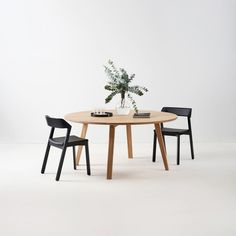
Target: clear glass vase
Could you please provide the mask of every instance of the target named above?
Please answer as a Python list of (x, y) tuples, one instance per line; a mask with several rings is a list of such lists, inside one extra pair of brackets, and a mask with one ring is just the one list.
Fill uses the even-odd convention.
[(127, 100), (126, 96), (125, 95), (122, 99), (121, 97), (121, 100), (119, 104), (117, 104), (116, 109), (118, 115), (128, 115), (130, 111), (130, 106), (128, 101)]

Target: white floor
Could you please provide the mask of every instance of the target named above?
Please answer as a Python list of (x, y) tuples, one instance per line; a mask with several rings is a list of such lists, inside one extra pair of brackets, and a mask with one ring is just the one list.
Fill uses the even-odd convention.
[(196, 160), (191, 160), (187, 144), (183, 145), (181, 156), (181, 166), (176, 166), (176, 148), (174, 144), (168, 145), (168, 156), (170, 171), (165, 171), (159, 155), (157, 163), (151, 163), (151, 144), (135, 144), (134, 149), (135, 158), (130, 161), (127, 157), (125, 144), (116, 144), (113, 171), (113, 180), (106, 180), (106, 164), (107, 148), (105, 144), (90, 144), (92, 177), (87, 176), (83, 157), (81, 166), (75, 172), (72, 168), (72, 151), (68, 150), (60, 182), (54, 181), (60, 153), (57, 149), (52, 150), (45, 175), (41, 175), (40, 171), (45, 145), (0, 145), (0, 236), (33, 236), (44, 235), (71, 236), (75, 235), (88, 236), (97, 235), (101, 236), (146, 235), (217, 236), (236, 236), (236, 143), (223, 144), (195, 144)]

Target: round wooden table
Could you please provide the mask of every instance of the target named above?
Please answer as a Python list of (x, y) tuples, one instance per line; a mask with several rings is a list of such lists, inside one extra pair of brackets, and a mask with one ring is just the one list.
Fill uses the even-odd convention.
[[(164, 165), (165, 169), (166, 170), (170, 169), (168, 167), (167, 157), (162, 135), (161, 128), (160, 124), (166, 122), (174, 120), (178, 117), (175, 114), (157, 111), (141, 111), (144, 112), (151, 112), (150, 118), (133, 118), (133, 114), (132, 110), (129, 115), (125, 116), (120, 116), (114, 111), (108, 111), (113, 113), (112, 117), (91, 117), (91, 111), (86, 111), (71, 113), (65, 115), (65, 119), (72, 122), (82, 123), (83, 125), (82, 131), (80, 137), (85, 138), (88, 126), (88, 124), (105, 125), (110, 125), (109, 132), (108, 159), (107, 162), (107, 179), (112, 179), (113, 156), (114, 148), (115, 127), (119, 125), (126, 125), (127, 138), (128, 150), (128, 157), (131, 158), (133, 157), (132, 146), (132, 142), (131, 125), (137, 125), (154, 124), (157, 136)], [(79, 146), (77, 154), (77, 165), (79, 164), (80, 156), (81, 156), (82, 146)]]

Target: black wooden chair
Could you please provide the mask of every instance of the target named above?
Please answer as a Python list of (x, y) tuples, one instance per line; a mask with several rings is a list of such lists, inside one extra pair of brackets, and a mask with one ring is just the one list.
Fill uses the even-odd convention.
[[(73, 147), (73, 164), (75, 170), (76, 168), (76, 161), (75, 150), (75, 146), (81, 145), (85, 145), (86, 158), (87, 174), (90, 175), (91, 173), (90, 168), (89, 151), (88, 144), (88, 140), (76, 136), (70, 135), (71, 127), (71, 125), (63, 119), (56, 118), (52, 118), (48, 116), (46, 116), (47, 125), (51, 127), (51, 129), (45, 154), (41, 171), (42, 175), (45, 171), (45, 170), (50, 149), (51, 145), (52, 146), (62, 149), (62, 152), (57, 172), (56, 177), (56, 181), (59, 181), (66, 151), (67, 147)], [(60, 137), (53, 137), (55, 128), (66, 129), (67, 129), (66, 136)]]
[[(176, 114), (178, 116), (187, 117), (188, 123), (188, 129), (184, 129), (168, 128), (163, 126), (163, 122), (161, 125), (162, 132), (164, 143), (165, 145), (165, 136), (176, 136), (177, 138), (177, 165), (181, 164), (180, 163), (180, 136), (183, 135), (189, 135), (190, 141), (191, 155), (192, 159), (194, 159), (193, 140), (192, 136), (191, 121), (191, 117), (192, 109), (190, 108), (170, 107), (163, 107), (162, 110), (162, 112), (168, 112)], [(154, 163), (156, 160), (156, 133), (154, 129), (153, 151), (153, 155), (152, 160)]]

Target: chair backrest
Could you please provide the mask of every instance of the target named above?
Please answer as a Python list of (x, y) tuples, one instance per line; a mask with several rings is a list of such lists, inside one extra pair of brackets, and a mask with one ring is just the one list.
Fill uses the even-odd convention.
[(48, 126), (49, 126), (53, 128), (62, 128), (71, 129), (71, 125), (63, 119), (59, 118), (54, 118), (50, 117), (47, 115), (45, 116)]
[(178, 116), (182, 116), (190, 118), (191, 117), (192, 109), (193, 108), (189, 108), (173, 107), (163, 107), (162, 110), (164, 112), (168, 112), (176, 114)]

